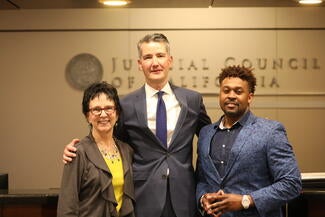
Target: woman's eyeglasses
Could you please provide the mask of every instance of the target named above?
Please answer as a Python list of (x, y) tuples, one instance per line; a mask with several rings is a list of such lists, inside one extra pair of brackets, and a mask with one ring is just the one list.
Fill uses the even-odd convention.
[(90, 108), (89, 110), (92, 114), (98, 116), (99, 114), (100, 116), (103, 110), (107, 115), (113, 114), (112, 113), (116, 110), (115, 106), (107, 106), (103, 108), (99, 107)]

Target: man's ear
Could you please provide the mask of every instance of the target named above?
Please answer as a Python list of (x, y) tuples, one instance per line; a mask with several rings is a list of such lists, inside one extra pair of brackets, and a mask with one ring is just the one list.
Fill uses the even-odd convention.
[(140, 59), (137, 61), (138, 65), (138, 70), (143, 71), (142, 68), (142, 63)]
[(248, 100), (249, 106), (252, 102), (254, 97), (254, 93), (249, 93)]

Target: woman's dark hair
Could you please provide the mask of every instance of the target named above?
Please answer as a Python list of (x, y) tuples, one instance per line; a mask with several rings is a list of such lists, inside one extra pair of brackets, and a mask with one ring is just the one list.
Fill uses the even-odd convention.
[(97, 82), (90, 85), (84, 92), (82, 104), (82, 111), (85, 116), (86, 116), (89, 111), (89, 104), (91, 100), (103, 93), (107, 96), (107, 98), (113, 101), (114, 101), (115, 106), (117, 115), (120, 116), (122, 109), (119, 100), (118, 94), (116, 88), (104, 81), (100, 82)]

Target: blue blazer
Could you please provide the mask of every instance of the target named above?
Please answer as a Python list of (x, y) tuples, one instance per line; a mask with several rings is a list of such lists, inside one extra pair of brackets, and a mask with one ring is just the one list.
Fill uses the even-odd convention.
[(169, 167), (169, 182), (171, 199), (176, 215), (180, 217), (190, 217), (194, 216), (197, 209), (195, 195), (195, 188), (196, 190), (194, 169), (192, 165), (192, 144), (194, 135), (199, 133), (202, 127), (211, 123), (210, 119), (207, 115), (202, 97), (198, 92), (170, 85), (180, 105), (181, 109), (173, 135), (168, 150), (160, 141), (147, 126), (147, 114), (145, 90), (144, 86), (121, 99), (121, 103), (123, 112), (120, 118), (120, 138), (132, 146), (134, 150), (133, 173), (134, 174), (135, 194), (136, 203), (135, 206), (136, 216), (141, 217), (160, 217), (165, 203), (167, 188), (167, 179), (166, 172)]
[(229, 162), (226, 168), (224, 177), (222, 180), (215, 167), (209, 154), (211, 141), (221, 120), (205, 127), (201, 130), (198, 142), (198, 159), (197, 166), (198, 182), (196, 196), (198, 201), (201, 196), (206, 193), (213, 192), (223, 189), (225, 193), (248, 194), (252, 196), (256, 208), (223, 214), (222, 217), (244, 216), (277, 217), (282, 216), (281, 211), (281, 207), (285, 202), (298, 196), (301, 190), (301, 177), (293, 151), (292, 146), (289, 144), (284, 126), (278, 122), (257, 117), (250, 113), (247, 121), (239, 133), (234, 143), (229, 156)]

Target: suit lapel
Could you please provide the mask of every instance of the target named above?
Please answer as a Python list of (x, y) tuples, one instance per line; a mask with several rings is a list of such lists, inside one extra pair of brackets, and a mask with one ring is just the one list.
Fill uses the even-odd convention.
[(174, 140), (180, 132), (180, 130), (181, 130), (187, 115), (188, 109), (187, 97), (186, 96), (183, 92), (177, 90), (180, 90), (176, 87), (172, 85), (170, 85), (180, 105), (181, 110), (176, 124), (172, 138), (170, 144), (171, 147), (172, 145)]
[(156, 136), (149, 128), (147, 122), (147, 114), (146, 99), (146, 95), (144, 85), (139, 91), (137, 95), (136, 96), (135, 104), (134, 104), (137, 117), (139, 125), (144, 129), (144, 133), (148, 136), (158, 141), (157, 142), (157, 143), (161, 144), (162, 147), (165, 147), (159, 140)]
[(134, 104), (137, 117), (137, 118), (139, 122), (143, 127), (147, 127), (147, 114), (146, 101), (146, 97), (144, 85), (140, 90), (136, 96), (135, 104)]

